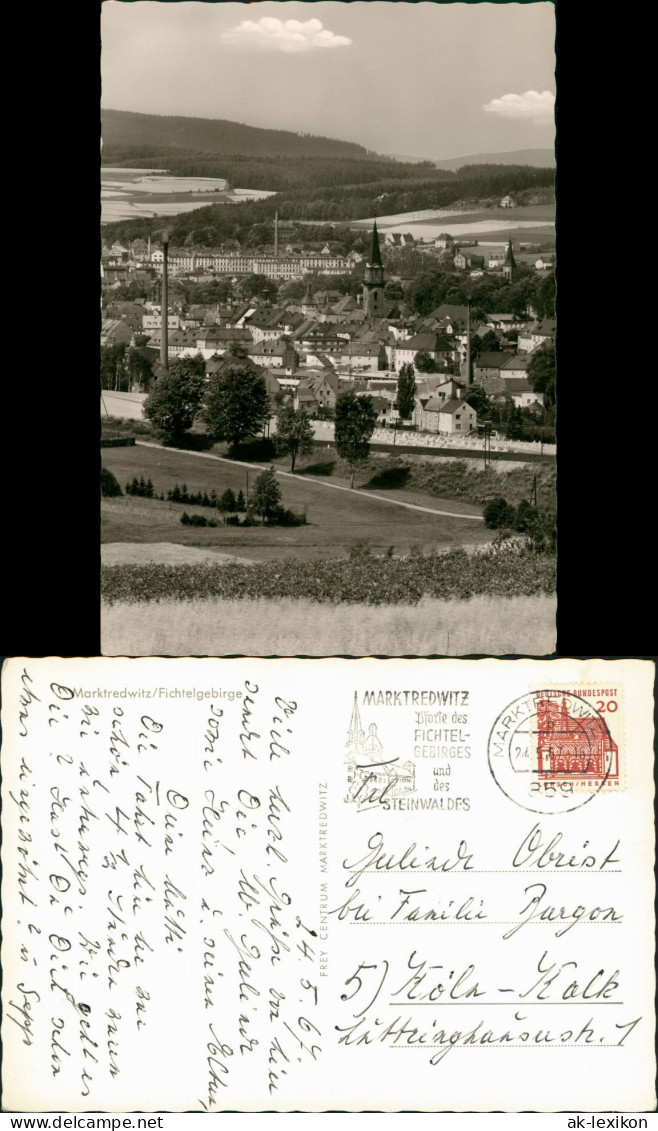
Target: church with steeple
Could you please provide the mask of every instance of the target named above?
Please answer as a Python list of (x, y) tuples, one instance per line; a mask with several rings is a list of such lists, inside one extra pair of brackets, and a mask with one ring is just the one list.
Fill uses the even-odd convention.
[(512, 246), (512, 241), (510, 236), (508, 243), (505, 259), (502, 271), (503, 276), (512, 284), (513, 281), (514, 270), (516, 266), (516, 262), (514, 256)]
[(375, 221), (373, 227), (370, 250), (366, 265), (363, 286), (363, 307), (367, 320), (374, 320), (385, 316), (386, 310), (386, 303), (384, 290), (385, 284), (385, 274), (381, 256), (377, 226)]

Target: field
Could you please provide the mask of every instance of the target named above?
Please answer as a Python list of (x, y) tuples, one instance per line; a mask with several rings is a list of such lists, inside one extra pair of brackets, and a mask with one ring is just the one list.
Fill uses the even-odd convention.
[(448, 602), (425, 598), (417, 606), (322, 605), (307, 600), (281, 599), (274, 601), (252, 600), (230, 601), (225, 600), (167, 601), (155, 605), (103, 604), (101, 611), (101, 638), (103, 655), (385, 655), (546, 655), (555, 651), (555, 598), (546, 594), (532, 597), (500, 598), (482, 597)]
[(243, 200), (265, 198), (273, 194), (264, 190), (232, 189), (224, 178), (203, 178), (157, 175), (164, 171), (105, 167), (101, 171), (102, 223), (151, 215), (173, 215), (215, 203), (233, 204)]
[[(427, 211), (385, 216), (377, 219), (378, 228), (385, 233), (411, 232), (416, 238), (427, 239), (433, 238), (445, 231), (457, 240), (461, 237), (466, 238), (481, 239), (489, 233), (498, 241), (505, 242), (511, 237), (515, 241), (533, 242), (554, 244), (555, 203), (522, 206), (512, 209), (493, 208), (470, 211), (438, 210), (434, 213)], [(371, 220), (351, 222), (350, 226), (354, 228), (367, 227), (372, 224)]]
[[(465, 501), (438, 497), (422, 490), (404, 491), (392, 480), (388, 488), (385, 482), (375, 488), (383, 501), (364, 491), (347, 492), (326, 486), (326, 466), (321, 463), (306, 468), (306, 474), (280, 478), (284, 506), (300, 512), (306, 509), (308, 525), (294, 528), (261, 527), (239, 528), (221, 525), (216, 528), (198, 528), (181, 525), (180, 517), (183, 512), (213, 515), (208, 509), (132, 497), (102, 499), (102, 543), (165, 542), (196, 546), (260, 561), (289, 557), (310, 560), (346, 555), (353, 543), (366, 542), (374, 552), (384, 553), (392, 545), (396, 554), (404, 554), (417, 545), (427, 550), (487, 543), (493, 537), (481, 521), (481, 508)], [(252, 485), (259, 469), (157, 447), (139, 446), (103, 449), (103, 465), (115, 474), (122, 488), (135, 476), (152, 479), (156, 493), (165, 493), (177, 483), (186, 485), (189, 492), (232, 489), (247, 492), (247, 484)], [(387, 502), (388, 497), (435, 509), (474, 515), (472, 520), (408, 510)], [(345, 480), (332, 477), (332, 481), (341, 487)], [(373, 478), (367, 471), (364, 479)]]
[[(485, 528), (477, 501), (501, 490), (513, 501), (528, 496), (534, 469), (518, 465), (502, 476), (465, 462), (371, 456), (358, 477), (361, 490), (345, 490), (347, 469), (334, 452), (317, 451), (300, 463), (299, 475), (289, 476), (286, 462), (277, 460), (284, 505), (307, 513), (309, 525), (295, 528), (223, 526), (217, 510), (128, 496), (102, 499), (102, 650), (104, 654), (225, 655), (549, 654), (555, 646), (554, 557), (525, 550), (520, 543), (491, 546), (493, 533)], [(183, 483), (189, 492), (247, 490), (260, 470), (256, 466), (138, 443), (135, 447), (102, 449), (103, 462), (123, 486), (135, 476), (151, 479), (158, 494)], [(549, 508), (554, 495), (554, 469), (547, 466), (537, 476), (538, 495)], [(180, 524), (182, 511), (219, 517), (217, 528), (196, 528)], [(408, 509), (409, 504), (449, 512), (440, 514)]]

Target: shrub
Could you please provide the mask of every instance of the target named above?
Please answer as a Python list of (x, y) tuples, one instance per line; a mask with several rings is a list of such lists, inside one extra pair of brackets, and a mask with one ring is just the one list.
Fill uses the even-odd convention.
[(488, 529), (501, 529), (507, 527), (513, 527), (515, 520), (515, 509), (503, 497), (499, 496), (490, 500), (484, 507), (483, 514), (485, 524)]
[(114, 497), (122, 495), (122, 491), (119, 483), (113, 473), (106, 468), (101, 467), (101, 495), (104, 497)]
[(274, 510), (269, 521), (271, 524), (292, 527), (306, 525), (307, 521), (305, 513), (299, 514), (289, 509), (279, 506)]
[(536, 524), (539, 517), (538, 512), (526, 499), (522, 499), (519, 503), (516, 511), (514, 527), (517, 532), (524, 533), (529, 532)]
[(554, 593), (555, 586), (555, 556), (533, 550), (529, 540), (496, 543), (481, 552), (469, 553), (461, 548), (441, 553), (417, 553), (404, 558), (381, 557), (368, 553), (355, 557), (330, 560), (302, 560), (295, 558), (243, 565), (234, 562), (220, 567), (212, 565), (136, 565), (102, 567), (102, 595), (107, 602), (124, 601), (130, 603), (176, 599), (217, 598), (221, 599), (298, 597), (322, 602), (379, 605), (415, 605), (424, 595), (441, 599), (465, 599), (478, 595), (506, 597)]

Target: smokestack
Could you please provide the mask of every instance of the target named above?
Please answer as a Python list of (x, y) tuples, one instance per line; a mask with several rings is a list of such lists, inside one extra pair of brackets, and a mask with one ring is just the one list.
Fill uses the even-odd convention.
[(168, 254), (169, 232), (165, 230), (162, 234), (163, 256), (162, 294), (161, 315), (161, 345), (160, 362), (165, 371), (168, 372)]
[(278, 211), (275, 212), (274, 229), (274, 257), (277, 258), (278, 256)]
[(147, 253), (148, 259), (150, 262), (151, 256), (151, 236), (149, 231), (148, 238), (148, 248)]
[(473, 379), (471, 361), (471, 336), (470, 313), (470, 304), (467, 304), (466, 346), (465, 358), (462, 366), (461, 375), (468, 387), (473, 383)]
[(470, 387), (473, 381), (473, 378), (471, 360), (471, 333), (470, 310), (470, 304), (467, 304), (467, 340), (466, 345), (467, 351), (466, 355), (467, 375), (467, 383)]

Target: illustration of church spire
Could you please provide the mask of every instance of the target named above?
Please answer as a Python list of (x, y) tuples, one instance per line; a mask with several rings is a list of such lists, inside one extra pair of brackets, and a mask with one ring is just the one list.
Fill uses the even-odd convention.
[(352, 743), (361, 744), (365, 736), (361, 721), (358, 705), (357, 694), (355, 691), (354, 696), (354, 701), (348, 734), (348, 743)]

